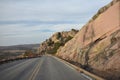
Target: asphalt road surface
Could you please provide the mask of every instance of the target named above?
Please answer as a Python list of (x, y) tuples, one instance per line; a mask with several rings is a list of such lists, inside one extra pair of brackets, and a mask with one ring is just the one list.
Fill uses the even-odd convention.
[(89, 80), (88, 78), (84, 76), (80, 73), (70, 66), (53, 57), (49, 56), (44, 56), (37, 58), (27, 59), (15, 61), (8, 63), (0, 65), (0, 80)]

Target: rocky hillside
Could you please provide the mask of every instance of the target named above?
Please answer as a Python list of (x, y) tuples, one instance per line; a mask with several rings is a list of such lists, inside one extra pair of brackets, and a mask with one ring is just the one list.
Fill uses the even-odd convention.
[(91, 20), (85, 25), (83, 27), (75, 36), (75, 37), (65, 44), (64, 47), (62, 47), (58, 50), (56, 55), (62, 58), (67, 60), (76, 62), (81, 64), (85, 69), (89, 69), (92, 72), (98, 75), (107, 79), (108, 80), (120, 80), (120, 43), (120, 0), (113, 0), (113, 1), (99, 10), (97, 14), (95, 14)]
[(42, 43), (40, 44), (39, 53), (42, 54), (46, 53), (51, 54), (55, 54), (59, 48), (59, 47), (64, 46), (64, 44), (73, 38), (78, 31), (78, 30), (73, 29), (70, 31), (58, 32), (52, 35), (52, 37), (51, 37)]

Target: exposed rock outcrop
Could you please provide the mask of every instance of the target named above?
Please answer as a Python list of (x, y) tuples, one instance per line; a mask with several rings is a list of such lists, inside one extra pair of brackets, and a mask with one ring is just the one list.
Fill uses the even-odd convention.
[(63, 48), (62, 46), (58, 51), (56, 55), (64, 59), (69, 60), (80, 63), (82, 65), (89, 68), (92, 68), (92, 72), (109, 80), (120, 80), (120, 43), (120, 0), (113, 0), (111, 3), (104, 7), (99, 10), (97, 14), (95, 14), (91, 20), (76, 34), (74, 38), (65, 44)]
[(58, 32), (52, 35), (52, 37), (51, 37), (42, 43), (40, 44), (39, 53), (42, 54), (48, 53), (49, 54), (55, 54), (60, 47), (64, 46), (64, 44), (73, 38), (78, 31), (78, 30), (73, 29), (70, 31)]

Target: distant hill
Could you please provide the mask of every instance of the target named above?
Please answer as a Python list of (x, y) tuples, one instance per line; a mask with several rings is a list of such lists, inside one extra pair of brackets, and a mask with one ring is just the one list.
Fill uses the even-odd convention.
[(0, 46), (0, 61), (2, 59), (6, 59), (17, 56), (21, 55), (27, 50), (32, 50), (33, 52), (37, 52), (37, 50), (39, 46), (39, 44), (23, 44), (25, 45), (21, 45), (7, 46)]
[(0, 46), (0, 51), (3, 50), (28, 50), (34, 48), (39, 47), (39, 44), (22, 44), (24, 45), (20, 45), (8, 46)]

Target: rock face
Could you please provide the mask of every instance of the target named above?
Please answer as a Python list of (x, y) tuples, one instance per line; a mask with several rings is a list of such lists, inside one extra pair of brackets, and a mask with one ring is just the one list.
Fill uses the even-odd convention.
[(113, 0), (112, 2), (99, 10), (97, 14), (95, 14), (91, 20), (84, 26), (83, 27), (75, 36), (75, 37), (65, 44), (64, 47), (62, 47), (58, 50), (56, 55), (64, 59), (69, 60), (80, 63), (81, 65), (86, 66), (92, 68), (91, 72), (95, 73), (96, 74), (109, 80), (120, 80), (120, 43), (120, 0)]
[(54, 35), (42, 43), (40, 44), (39, 53), (42, 54), (48, 53), (49, 54), (55, 54), (57, 51), (59, 47), (64, 46), (64, 44), (73, 38), (78, 31), (78, 30), (73, 29), (70, 31), (58, 32), (54, 34), (52, 34)]

